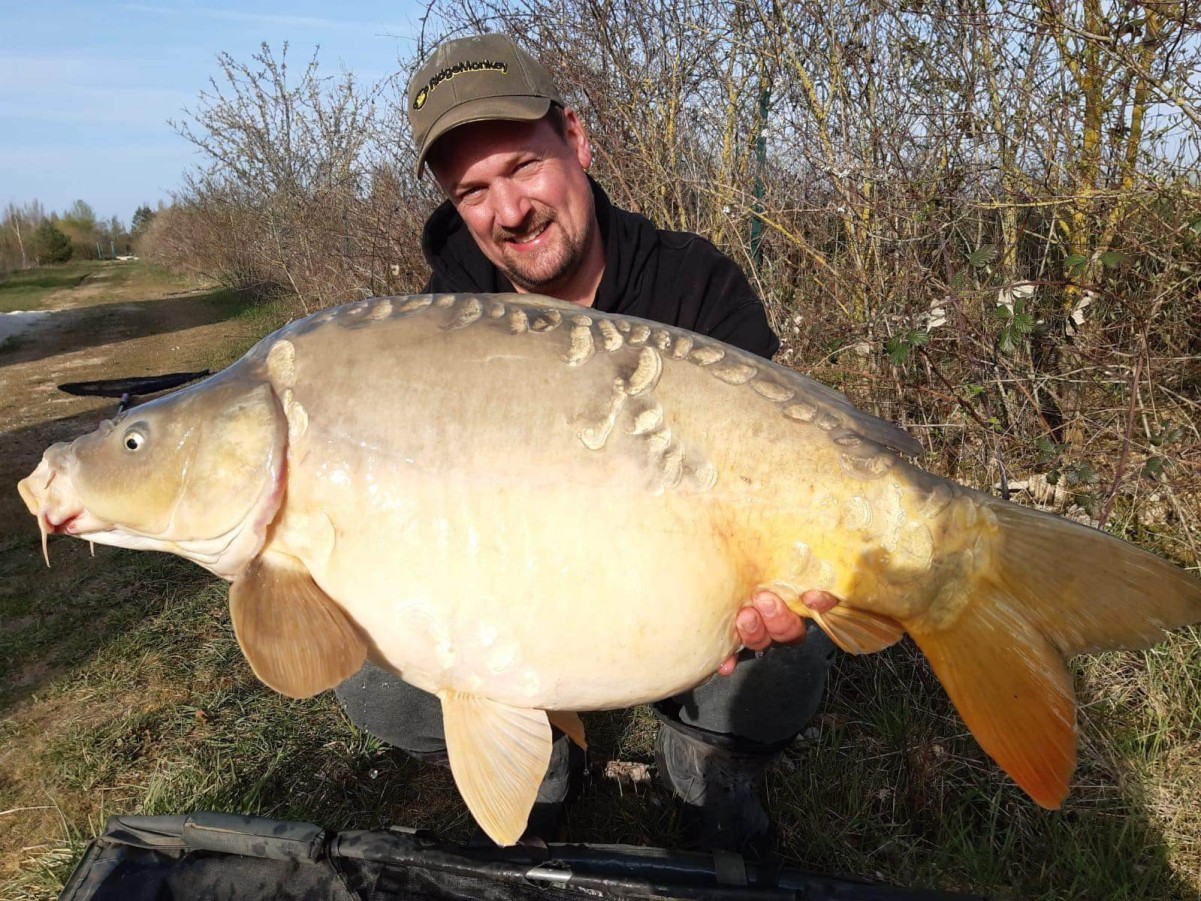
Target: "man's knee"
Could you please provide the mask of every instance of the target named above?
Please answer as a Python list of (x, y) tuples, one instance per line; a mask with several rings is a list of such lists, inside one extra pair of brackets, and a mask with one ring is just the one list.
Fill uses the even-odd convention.
[(828, 671), (834, 656), (834, 645), (817, 626), (811, 626), (806, 640), (797, 646), (774, 646), (759, 657), (739, 662), (731, 676), (716, 676), (697, 688), (655, 705), (660, 718), (713, 733), (732, 736), (757, 745), (786, 744), (801, 731), (819, 708)]
[(350, 720), (357, 726), (375, 737), (416, 757), (437, 762), (444, 760), (446, 749), (441, 704), (437, 697), (405, 682), (397, 676), (368, 662), (353, 676), (335, 688), (335, 694)]

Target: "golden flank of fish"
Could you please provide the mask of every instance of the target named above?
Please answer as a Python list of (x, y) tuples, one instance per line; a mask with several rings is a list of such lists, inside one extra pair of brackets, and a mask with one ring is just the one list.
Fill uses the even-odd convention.
[[(423, 295), (372, 299), (317, 313), (268, 336), (237, 363), (203, 383), (127, 412), (74, 443), (55, 445), (18, 489), (43, 530), (106, 544), (179, 553), (231, 581), (230, 608), (239, 643), (258, 678), (289, 697), (309, 696), (339, 684), (368, 659), (442, 698), (452, 773), (473, 815), (497, 843), (519, 838), (549, 760), (552, 722), (583, 742), (577, 711), (622, 707), (671, 695), (703, 682), (737, 646), (734, 615), (757, 588), (770, 587), (852, 653), (873, 652), (911, 634), (983, 748), (1039, 805), (1059, 806), (1075, 765), (1075, 703), (1065, 657), (1104, 648), (1148, 646), (1171, 628), (1201, 620), (1201, 583), (1159, 558), (1101, 532), (989, 497), (928, 474), (901, 459), (922, 449), (907, 433), (853, 408), (843, 396), (797, 373), (691, 332), (530, 296)], [(797, 596), (810, 587), (832, 591), (843, 603), (822, 616), (802, 606)]]

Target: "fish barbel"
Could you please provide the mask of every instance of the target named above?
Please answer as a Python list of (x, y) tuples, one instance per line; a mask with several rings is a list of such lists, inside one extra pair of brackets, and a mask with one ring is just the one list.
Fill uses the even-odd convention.
[[(70, 444), (55, 444), (18, 490), (44, 533), (65, 533), (98, 543), (179, 553), (229, 581), (232, 620), (242, 650), (261, 681), (288, 696), (305, 697), (338, 685), (370, 660), (441, 698), (453, 777), (475, 818), (494, 841), (513, 844), (521, 834), (549, 760), (552, 722), (582, 742), (578, 713), (666, 698), (703, 682), (738, 645), (734, 616), (757, 589), (770, 588), (852, 654), (877, 651), (910, 634), (982, 747), (1038, 804), (1056, 808), (1066, 795), (1076, 759), (1075, 700), (1065, 657), (1098, 649), (1146, 647), (1174, 627), (1201, 620), (1201, 583), (1167, 562), (1105, 533), (987, 496), (925, 472), (903, 459), (923, 448), (904, 431), (855, 409), (843, 395), (790, 370), (692, 332), (528, 295), (421, 295), (371, 299), (316, 313), (266, 337), (238, 362), (202, 383), (128, 411)], [(830, 613), (809, 611), (798, 596), (817, 587), (842, 599)]]

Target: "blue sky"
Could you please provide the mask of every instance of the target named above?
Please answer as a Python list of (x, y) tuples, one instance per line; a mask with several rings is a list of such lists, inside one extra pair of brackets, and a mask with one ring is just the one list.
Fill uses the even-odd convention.
[(47, 211), (63, 212), (78, 198), (90, 203), (100, 218), (116, 215), (128, 226), (136, 206), (166, 201), (181, 184), (181, 175), (197, 161), (193, 146), (174, 133), (167, 120), (180, 119), (218, 70), (215, 57), (223, 50), (246, 62), (265, 40), (277, 51), (287, 41), (292, 65), (303, 65), (319, 45), (321, 72), (332, 75), (344, 66), (362, 82), (374, 81), (398, 70), (397, 57), (412, 55), (423, 5), (410, 0), (368, 0), (352, 3), (262, 0), (186, 2), (159, 0), (143, 3), (0, 0), (0, 205), (40, 200)]

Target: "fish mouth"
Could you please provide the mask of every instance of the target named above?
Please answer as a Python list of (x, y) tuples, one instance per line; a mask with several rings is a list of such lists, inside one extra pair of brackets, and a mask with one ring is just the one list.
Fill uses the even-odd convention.
[(50, 566), (47, 539), (50, 534), (61, 534), (84, 537), (104, 530), (106, 526), (87, 511), (70, 489), (70, 480), (65, 475), (60, 482), (61, 471), (44, 457), (32, 474), (18, 483), (18, 492), (28, 509), (37, 519), (41, 540), (42, 553), (47, 565)]
[(95, 529), (79, 528), (79, 521), (86, 516), (86, 511), (81, 509), (59, 518), (57, 523), (49, 513), (42, 514), (46, 523), (50, 534), (58, 534), (79, 535), (88, 532), (95, 531)]

